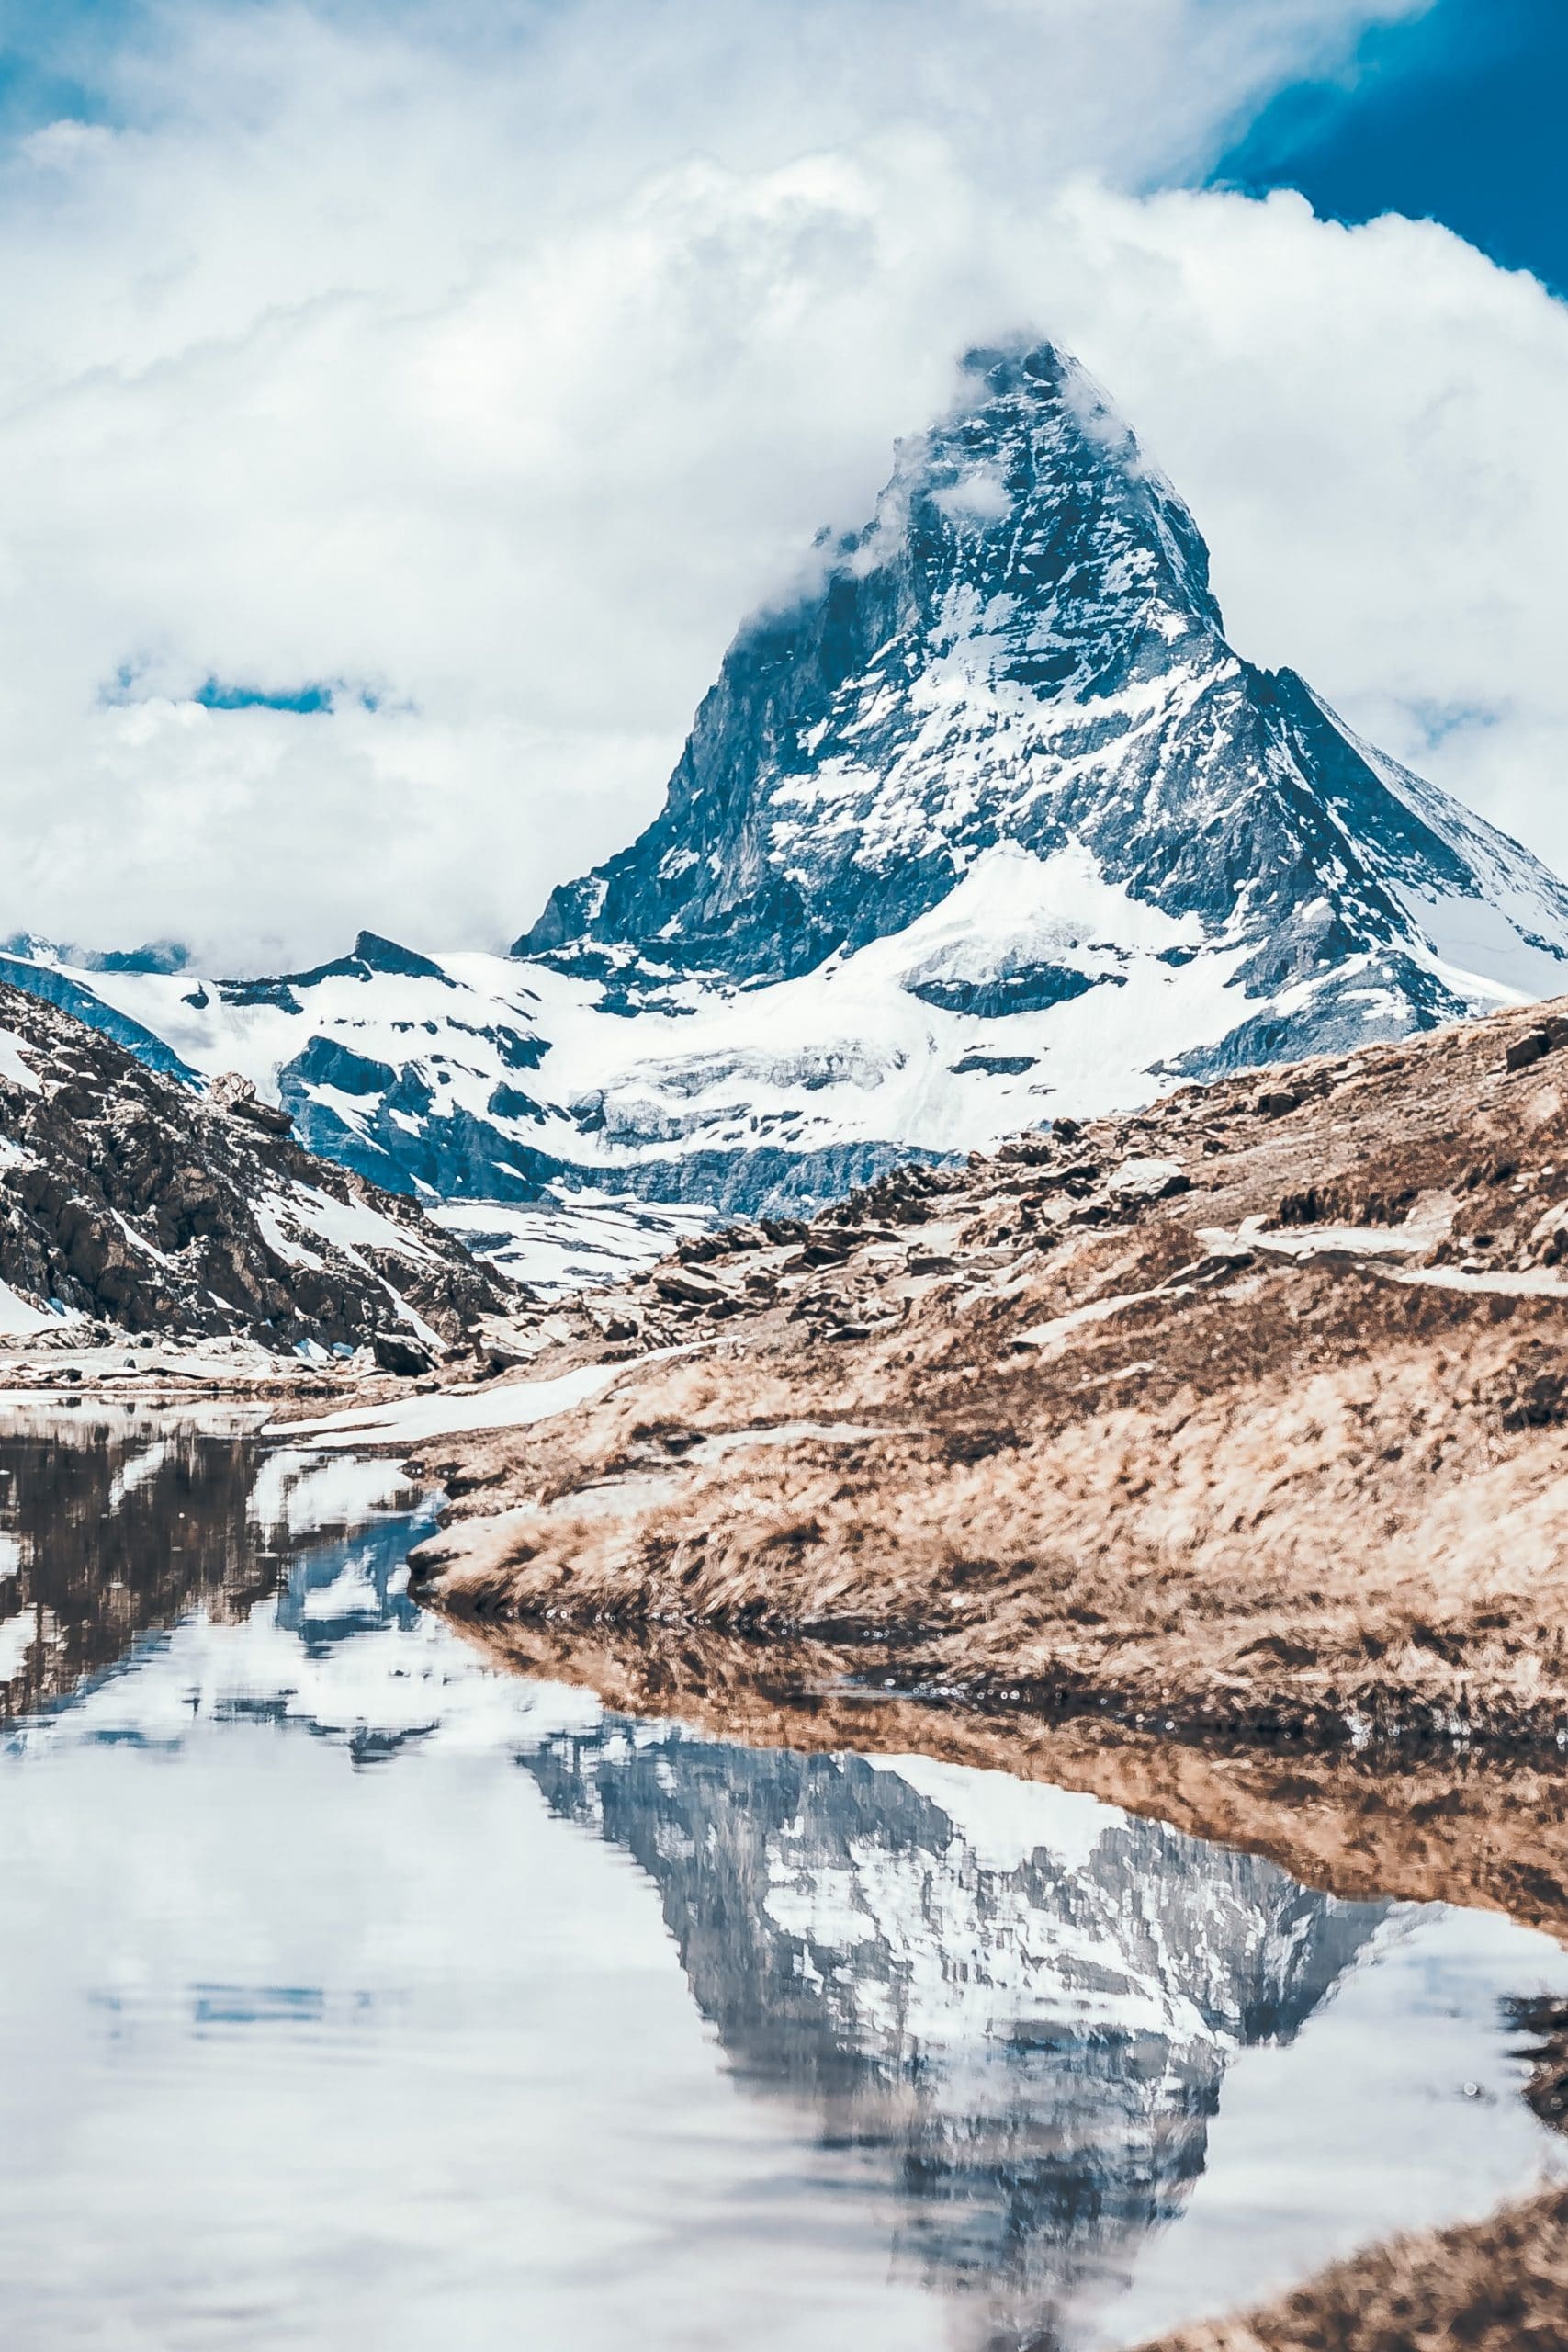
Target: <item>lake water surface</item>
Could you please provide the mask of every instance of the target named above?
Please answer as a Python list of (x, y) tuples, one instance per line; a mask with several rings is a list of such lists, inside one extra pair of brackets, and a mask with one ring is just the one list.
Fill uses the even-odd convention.
[(1552, 1942), (1488, 1913), (1334, 1899), (1271, 1866), (1069, 1792), (922, 1758), (762, 1750), (606, 1713), (585, 1692), (505, 1676), (406, 1596), (403, 1558), (429, 1518), (388, 1466), (263, 1445), (239, 1417), (191, 1421), (89, 1404), (0, 1409), (0, 2337), (11, 2351), (615, 2352), (1091, 2352), (1279, 2289), (1393, 2227), (1472, 2216), (1568, 2165), (1527, 2106), (1509, 1997), (1568, 1988), (1568, 1960)]

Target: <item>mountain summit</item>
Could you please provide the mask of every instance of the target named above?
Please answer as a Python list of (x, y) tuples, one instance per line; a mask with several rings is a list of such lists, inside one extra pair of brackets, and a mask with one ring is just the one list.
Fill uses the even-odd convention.
[[(1226, 1058), (1242, 1059), (1365, 1036), (1371, 1005), (1382, 1035), (1472, 1010), (1477, 975), (1544, 990), (1568, 980), (1568, 893), (1527, 854), (1358, 741), (1294, 673), (1259, 670), (1227, 644), (1198, 525), (1082, 369), (1048, 345), (969, 356), (963, 395), (944, 423), (905, 445), (870, 524), (818, 548), (818, 578), (791, 609), (763, 614), (741, 629), (698, 714), (660, 817), (635, 844), (586, 879), (559, 888), (514, 953), (555, 956), (590, 943), (627, 946), (686, 971), (731, 980), (787, 979), (925, 917), (1000, 847), (1072, 865), (1039, 895), (1070, 962), (1016, 940), (979, 984), (986, 1010), (1043, 1006), (1118, 976), (1085, 966), (1060, 885), (1090, 876), (1186, 927), (1183, 947), (1240, 950), (1228, 978), (1240, 996), (1292, 1000), (1244, 1013)], [(958, 1008), (976, 995), (954, 974), (933, 1000)], [(1091, 933), (1100, 913), (1091, 887), (1082, 909)]]
[(743, 627), (702, 706), (654, 825), (594, 875), (560, 888), (511, 956), (417, 956), (366, 933), (351, 955), (282, 979), (203, 980), (186, 969), (75, 968), (35, 947), (6, 958), (4, 976), (94, 1018), (178, 1075), (238, 1070), (288, 1110), (308, 1147), (424, 1201), (476, 1246), (563, 1288), (659, 1252), (674, 1216), (774, 1214), (821, 1205), (898, 1159), (954, 1157), (1048, 1122), (1134, 1108), (1182, 1079), (1364, 1045), (1568, 989), (1568, 891), (1525, 851), (1359, 740), (1297, 674), (1248, 663), (1227, 642), (1197, 523), (1085, 373), (1049, 345), (972, 354), (949, 415), (900, 447), (892, 479), (863, 529), (818, 540), (799, 592)]

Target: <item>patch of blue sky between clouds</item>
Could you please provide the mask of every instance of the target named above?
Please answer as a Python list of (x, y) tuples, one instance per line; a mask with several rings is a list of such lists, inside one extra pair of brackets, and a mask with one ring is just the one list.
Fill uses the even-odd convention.
[(0, 127), (20, 131), (61, 119), (89, 122), (104, 119), (107, 111), (101, 85), (103, 58), (148, 18), (144, 0), (0, 0)]
[(103, 689), (99, 699), (107, 707), (119, 707), (152, 700), (193, 703), (208, 710), (223, 713), (259, 709), (296, 716), (329, 716), (350, 708), (375, 714), (388, 707), (385, 696), (373, 687), (340, 679), (310, 679), (275, 687), (209, 674), (192, 690), (172, 691), (163, 684), (153, 684), (140, 664), (122, 664), (111, 684)]
[(379, 697), (367, 688), (350, 686), (342, 681), (310, 681), (291, 688), (274, 690), (208, 677), (190, 698), (207, 709), (220, 711), (262, 708), (306, 716), (331, 712), (350, 704), (373, 712), (379, 708)]
[(1435, 0), (1415, 20), (1367, 31), (1351, 65), (1336, 77), (1297, 84), (1279, 94), (1220, 161), (1213, 183), (1258, 195), (1277, 187), (1296, 188), (1326, 218), (1356, 224), (1389, 212), (1439, 221), (1506, 267), (1529, 269), (1558, 295), (1568, 295), (1568, 177), (1563, 162), (1562, 124), (1568, 114), (1568, 6), (1563, 0)]
[(1467, 703), (1442, 703), (1421, 698), (1407, 701), (1404, 707), (1424, 733), (1429, 748), (1436, 748), (1456, 734), (1493, 729), (1501, 724), (1506, 714), (1496, 707)]

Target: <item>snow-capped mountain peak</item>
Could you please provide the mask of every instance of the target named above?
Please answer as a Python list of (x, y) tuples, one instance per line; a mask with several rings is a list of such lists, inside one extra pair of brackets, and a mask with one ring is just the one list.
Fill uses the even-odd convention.
[[(1226, 641), (1198, 524), (1083, 371), (1047, 345), (972, 354), (950, 413), (900, 446), (892, 477), (863, 529), (818, 541), (797, 594), (742, 627), (700, 709), (655, 823), (602, 869), (558, 888), (512, 957), (415, 956), (367, 933), (351, 956), (279, 981), (207, 982), (186, 970), (78, 970), (19, 955), (5, 972), (203, 1074), (236, 1067), (282, 1096), (307, 1142), (385, 1183), (459, 1201), (466, 1230), (494, 1247), (512, 1230), (521, 1267), (569, 1283), (597, 1270), (587, 1231), (619, 1197), (615, 1264), (660, 1244), (673, 1203), (688, 1215), (817, 1205), (898, 1157), (963, 1153), (1054, 1117), (1129, 1108), (1184, 1078), (1363, 1044), (1568, 987), (1568, 891), (1526, 851), (1359, 740), (1297, 674), (1252, 665)], [(540, 1254), (564, 1203), (571, 1246)]]
[[(660, 815), (642, 839), (586, 881), (561, 888), (518, 951), (581, 959), (612, 944), (732, 981), (787, 978), (908, 927), (955, 897), (976, 860), (1009, 843), (1048, 864), (1066, 851), (1144, 906), (1201, 924), (1200, 947), (1247, 949), (1227, 978), (1255, 997), (1309, 983), (1307, 998), (1276, 1009), (1272, 1053), (1365, 1034), (1370, 1004), (1379, 1033), (1467, 1010), (1493, 978), (1545, 989), (1568, 976), (1568, 894), (1526, 854), (1362, 745), (1292, 672), (1259, 672), (1226, 643), (1197, 524), (1089, 379), (1049, 346), (971, 356), (959, 401), (942, 424), (905, 446), (867, 527), (821, 549), (819, 575), (792, 608), (762, 615), (740, 631), (699, 715)], [(1422, 910), (1484, 900), (1504, 916), (1472, 972), (1426, 934)], [(1261, 1058), (1255, 1012), (1235, 1057)], [(1332, 1012), (1337, 981), (1353, 982), (1347, 1014)], [(1043, 966), (1036, 998), (1058, 984)]]

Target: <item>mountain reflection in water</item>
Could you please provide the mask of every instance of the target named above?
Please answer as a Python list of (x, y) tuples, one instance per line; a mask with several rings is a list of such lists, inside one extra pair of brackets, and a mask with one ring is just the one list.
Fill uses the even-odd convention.
[(407, 1599), (400, 1564), (422, 1522), (391, 1468), (261, 1445), (241, 1419), (212, 1428), (89, 1408), (16, 1416), (0, 1442), (1, 1883), (7, 1888), (8, 2005), (0, 2017), (0, 2255), (10, 2346), (127, 2345), (561, 2346), (1003, 2347), (1109, 2345), (1292, 2279), (1384, 2228), (1479, 2211), (1551, 2163), (1554, 2144), (1526, 2109), (1501, 1997), (1568, 1984), (1555, 1948), (1498, 1918), (1426, 1905), (1340, 1902), (1258, 1860), (1058, 1789), (920, 1758), (764, 1751), (605, 1713), (584, 1693), (502, 1676)]
[(1393, 1907), (1341, 1902), (1302, 1888), (1278, 1869), (1065, 1792), (922, 1760), (798, 1755), (693, 1743), (670, 1731), (607, 1724), (590, 1736), (552, 1739), (529, 1762), (555, 1808), (627, 1849), (655, 1881), (694, 1995), (747, 2082), (809, 2096), (831, 2143), (877, 2150), (906, 2200), (898, 2246), (932, 2281), (973, 2279), (1017, 2304), (1024, 2338), (1059, 2312), (1066, 2291), (1127, 2256), (1138, 2236), (1178, 2214), (1200, 2173), (1228, 2057), (1239, 2045), (1292, 2039)]

